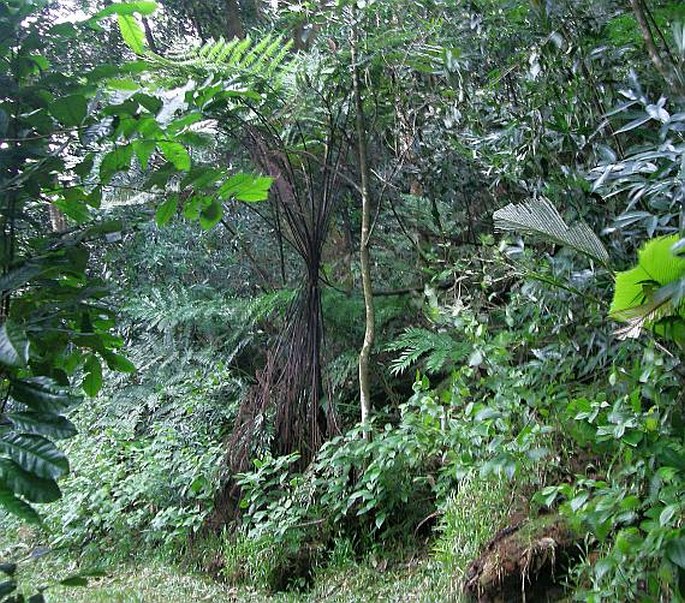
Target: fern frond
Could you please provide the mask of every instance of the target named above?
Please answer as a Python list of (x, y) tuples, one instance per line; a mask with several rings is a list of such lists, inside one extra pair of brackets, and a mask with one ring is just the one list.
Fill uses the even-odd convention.
[(463, 342), (456, 341), (448, 333), (435, 332), (420, 328), (413, 327), (405, 330), (399, 338), (386, 346), (386, 351), (401, 351), (400, 355), (391, 364), (391, 371), (393, 375), (401, 374), (415, 364), (424, 356), (426, 373), (436, 373), (440, 371), (451, 362), (456, 362), (465, 358), (470, 350), (470, 346)]
[(268, 34), (256, 42), (248, 36), (243, 39), (236, 38), (230, 41), (222, 39), (212, 40), (189, 50), (170, 52), (167, 57), (155, 56), (152, 60), (166, 70), (180, 74), (189, 74), (204, 78), (210, 77), (221, 81), (223, 85), (230, 86), (231, 82), (267, 83), (271, 88), (280, 88), (283, 76), (287, 73), (289, 52), (292, 42), (280, 35)]
[(567, 225), (559, 213), (549, 200), (541, 198), (531, 200), (523, 204), (510, 204), (494, 213), (493, 218), (497, 229), (505, 231), (516, 231), (526, 234), (539, 235), (562, 245), (567, 246), (596, 260), (606, 266), (609, 262), (608, 252), (598, 237), (586, 223), (581, 221), (571, 226)]

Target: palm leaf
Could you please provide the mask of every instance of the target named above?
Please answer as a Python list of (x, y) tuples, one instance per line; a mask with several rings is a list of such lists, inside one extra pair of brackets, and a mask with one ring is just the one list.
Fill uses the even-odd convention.
[(510, 204), (495, 212), (493, 218), (497, 229), (505, 231), (515, 231), (527, 234), (539, 235), (561, 245), (567, 246), (607, 266), (609, 262), (608, 252), (598, 237), (586, 223), (581, 221), (569, 226), (549, 200), (542, 198), (531, 200), (522, 204)]

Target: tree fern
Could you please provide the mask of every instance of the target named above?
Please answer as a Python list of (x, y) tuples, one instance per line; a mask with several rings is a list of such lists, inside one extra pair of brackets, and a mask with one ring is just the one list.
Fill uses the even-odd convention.
[(209, 77), (214, 81), (221, 80), (225, 85), (226, 81), (259, 83), (268, 84), (270, 88), (279, 88), (282, 81), (282, 76), (287, 72), (286, 62), (292, 43), (279, 35), (267, 34), (256, 43), (249, 37), (227, 41), (222, 38), (210, 41), (189, 50), (180, 50), (172, 51), (164, 57), (155, 54), (151, 61), (158, 64), (168, 71), (183, 74), (191, 74), (201, 77)]
[(584, 222), (578, 222), (571, 226), (567, 225), (559, 213), (549, 200), (542, 198), (531, 200), (522, 204), (510, 204), (495, 212), (493, 216), (496, 228), (505, 231), (516, 231), (527, 234), (535, 234), (571, 248), (582, 253), (606, 266), (609, 262), (609, 255), (603, 244), (589, 226)]
[(399, 338), (386, 346), (386, 351), (401, 351), (400, 355), (391, 363), (391, 372), (395, 375), (400, 374), (415, 365), (421, 358), (425, 356), (425, 369), (427, 373), (437, 373), (451, 363), (464, 359), (470, 351), (470, 345), (464, 342), (455, 341), (448, 333), (431, 331), (421, 328), (412, 327), (405, 330)]

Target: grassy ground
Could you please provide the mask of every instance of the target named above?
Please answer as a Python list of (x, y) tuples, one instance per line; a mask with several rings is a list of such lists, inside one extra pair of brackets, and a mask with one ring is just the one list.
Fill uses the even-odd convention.
[[(313, 587), (308, 593), (283, 593), (273, 594), (221, 584), (208, 577), (155, 560), (150, 560), (135, 564), (124, 564), (110, 567), (105, 577), (89, 579), (89, 585), (80, 587), (53, 586), (44, 592), (47, 603), (186, 603), (191, 601), (254, 602), (270, 601), (286, 603), (300, 601), (308, 603), (319, 602), (349, 603), (367, 601), (427, 602), (457, 600), (443, 584), (439, 589), (434, 568), (427, 560), (415, 560), (391, 569), (374, 567), (370, 564), (351, 564), (347, 567), (330, 570), (318, 575)], [(53, 584), (64, 577), (77, 573), (76, 568), (66, 558), (48, 556), (25, 564), (18, 577), (26, 595), (34, 593), (29, 587)]]
[[(38, 586), (50, 586), (44, 593), (47, 603), (184, 603), (192, 601), (257, 602), (349, 603), (374, 601), (427, 603), (460, 600), (459, 593), (465, 568), (495, 531), (503, 526), (509, 505), (508, 487), (504, 482), (476, 480), (473, 484), (467, 481), (449, 501), (431, 539), (421, 550), (396, 551), (393, 555), (381, 548), (361, 561), (355, 561), (354, 553), (343, 546), (331, 553), (328, 567), (314, 569), (314, 584), (308, 591), (271, 594), (264, 591), (218, 582), (208, 576), (163, 560), (162, 555), (148, 550), (148, 556), (133, 560), (114, 550), (100, 554), (96, 547), (82, 553), (53, 551), (37, 557), (46, 540), (39, 532), (0, 521), (0, 560), (21, 561), (17, 577), (25, 595), (33, 594)], [(61, 580), (99, 564), (105, 576), (90, 579), (85, 587), (66, 587), (58, 584)], [(221, 550), (221, 542), (208, 544), (210, 557)], [(245, 552), (238, 552), (238, 563), (245, 563)], [(116, 548), (116, 542), (110, 542), (108, 546)], [(83, 561), (79, 568), (77, 558)]]

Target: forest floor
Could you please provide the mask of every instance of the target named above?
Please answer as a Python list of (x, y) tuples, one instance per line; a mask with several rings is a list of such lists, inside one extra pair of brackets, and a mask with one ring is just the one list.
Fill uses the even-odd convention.
[[(75, 560), (59, 553), (49, 553), (37, 559), (29, 559), (21, 565), (17, 577), (25, 595), (34, 594), (37, 586), (52, 585), (44, 593), (47, 603), (186, 603), (190, 601), (252, 602), (309, 603), (320, 602), (347, 603), (367, 601), (410, 602), (458, 601), (457, 597), (445, 582), (435, 564), (426, 558), (415, 559), (389, 567), (369, 562), (356, 563), (351, 562), (342, 567), (324, 570), (316, 575), (311, 589), (305, 592), (269, 593), (219, 582), (206, 575), (156, 559), (146, 559), (135, 562), (107, 564), (103, 577), (89, 578), (87, 586), (64, 586), (57, 584), (65, 578), (79, 573)], [(0, 534), (0, 552), (11, 543), (5, 542)]]

